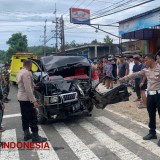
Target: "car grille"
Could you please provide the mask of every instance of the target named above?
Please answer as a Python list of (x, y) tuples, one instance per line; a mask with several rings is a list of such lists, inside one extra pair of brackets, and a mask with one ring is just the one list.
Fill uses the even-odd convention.
[(77, 100), (77, 93), (75, 91), (74, 93), (70, 93), (64, 94), (61, 95), (63, 100), (63, 104), (64, 103), (75, 101)]

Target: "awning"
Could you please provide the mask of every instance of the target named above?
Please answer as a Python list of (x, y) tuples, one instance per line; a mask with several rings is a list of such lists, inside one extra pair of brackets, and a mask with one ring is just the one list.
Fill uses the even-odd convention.
[(156, 26), (160, 26), (160, 7), (159, 7), (155, 9), (144, 13), (130, 18), (123, 21), (119, 22), (119, 34), (121, 35), (132, 32), (144, 29), (151, 28)]

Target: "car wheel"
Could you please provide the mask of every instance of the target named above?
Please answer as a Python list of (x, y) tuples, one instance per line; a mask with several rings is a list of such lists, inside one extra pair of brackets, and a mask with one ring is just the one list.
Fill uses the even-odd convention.
[(40, 124), (44, 124), (46, 122), (46, 118), (43, 116), (43, 112), (41, 107), (39, 107), (36, 109), (38, 122)]

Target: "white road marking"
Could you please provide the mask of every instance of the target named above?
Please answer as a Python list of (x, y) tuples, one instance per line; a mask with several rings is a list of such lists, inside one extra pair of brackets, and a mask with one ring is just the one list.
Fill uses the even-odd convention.
[[(17, 148), (10, 149), (6, 148), (2, 149), (4, 148), (1, 148), (0, 156), (0, 160), (12, 160), (10, 159), (15, 160), (17, 160), (21, 159), (19, 157), (19, 153)], [(16, 130), (14, 129), (10, 129), (12, 130), (6, 130), (6, 131), (2, 133), (1, 142), (17, 142), (16, 134)]]
[[(110, 112), (116, 115), (118, 115), (118, 116), (131, 121), (131, 122), (139, 125), (143, 127), (148, 129), (148, 126), (142, 123), (135, 120), (133, 120), (133, 119), (119, 113), (107, 108), (105, 108), (105, 110)], [(157, 128), (156, 132), (160, 134), (160, 132)]]
[[(44, 149), (37, 150), (39, 149), (36, 150), (39, 158), (41, 160), (59, 160), (59, 159), (57, 155), (50, 142), (48, 141), (47, 141), (49, 145), (49, 150), (42, 150)], [(42, 128), (39, 126), (39, 135), (43, 137), (47, 138), (47, 137)]]
[(102, 144), (112, 152), (118, 156), (121, 160), (141, 160), (141, 158), (140, 158), (136, 155), (120, 144), (111, 138), (103, 132), (96, 127), (90, 123), (85, 121), (85, 122), (80, 123), (80, 126), (84, 128), (86, 130), (92, 135)]
[(84, 144), (68, 127), (63, 123), (59, 123), (61, 124), (55, 124), (53, 125), (58, 132), (62, 137), (68, 145), (73, 151), (80, 160), (101, 160)]
[(9, 118), (16, 117), (20, 117), (22, 115), (19, 113), (17, 114), (4, 115), (3, 118)]
[(159, 147), (154, 143), (150, 141), (144, 141), (142, 138), (142, 137), (128, 129), (114, 122), (107, 118), (102, 116), (103, 117), (96, 117), (97, 120), (101, 122), (107, 126), (108, 126), (117, 132), (118, 132), (131, 140), (135, 143), (146, 149), (150, 151), (159, 157), (160, 157), (160, 147)]

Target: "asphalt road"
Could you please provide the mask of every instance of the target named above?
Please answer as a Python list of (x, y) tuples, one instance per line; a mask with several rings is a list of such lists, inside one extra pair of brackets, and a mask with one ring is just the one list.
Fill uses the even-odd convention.
[[(40, 134), (48, 138), (49, 150), (40, 149), (42, 150), (24, 150), (12, 149), (10, 150), (1, 148), (0, 155), (0, 160), (80, 160), (121, 160), (160, 160), (160, 148), (156, 144), (158, 140), (147, 141), (143, 141), (142, 138), (144, 135), (148, 133), (148, 129), (143, 125), (143, 126), (135, 122), (125, 118), (120, 115), (114, 113), (107, 110), (103, 110), (94, 109), (91, 117), (84, 116), (80, 116), (74, 117), (64, 120), (60, 120), (55, 123), (50, 123), (43, 125), (39, 125)], [(6, 130), (6, 131), (0, 134), (0, 138), (2, 142), (19, 142), (23, 141), (23, 134), (21, 126), (21, 120), (19, 108), (19, 105), (16, 98), (17, 91), (17, 87), (12, 87), (9, 97), (11, 100), (6, 106), (5, 116), (4, 117), (3, 124)]]

